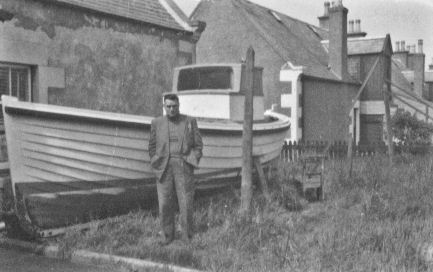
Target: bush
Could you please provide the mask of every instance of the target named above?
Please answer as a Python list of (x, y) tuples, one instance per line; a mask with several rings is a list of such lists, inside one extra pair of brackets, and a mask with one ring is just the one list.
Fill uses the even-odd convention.
[(433, 133), (433, 125), (421, 120), (417, 119), (415, 115), (403, 110), (397, 110), (397, 112), (392, 116), (391, 121), (394, 138), (400, 143), (404, 145), (427, 145), (431, 144), (431, 140)]

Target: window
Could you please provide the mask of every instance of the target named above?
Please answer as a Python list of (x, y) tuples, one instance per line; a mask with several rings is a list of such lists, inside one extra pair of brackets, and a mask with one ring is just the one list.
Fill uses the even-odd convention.
[(180, 71), (178, 81), (178, 91), (192, 90), (215, 89), (232, 89), (233, 71), (231, 67), (200, 67), (196, 68), (184, 69)]
[(9, 95), (13, 96), (18, 97), (19, 100), (30, 101), (30, 67), (26, 66), (16, 65), (10, 65), (0, 64), (0, 95)]

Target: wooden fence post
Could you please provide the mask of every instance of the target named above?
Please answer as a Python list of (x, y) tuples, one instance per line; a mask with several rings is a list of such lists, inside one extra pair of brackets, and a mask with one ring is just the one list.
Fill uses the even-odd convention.
[(352, 176), (353, 162), (353, 142), (352, 133), (349, 133), (349, 139), (348, 137), (349, 142), (348, 143), (347, 156), (350, 164), (349, 169), (349, 178), (353, 177)]
[(241, 198), (241, 202), (240, 213), (242, 217), (247, 217), (250, 211), (252, 196), (252, 170), (253, 162), (252, 151), (253, 129), (253, 83), (255, 53), (252, 47), (250, 46), (247, 51), (246, 62), (246, 87), (245, 91), (244, 114), (243, 134), (242, 151), (242, 155), (243, 159), (242, 164)]

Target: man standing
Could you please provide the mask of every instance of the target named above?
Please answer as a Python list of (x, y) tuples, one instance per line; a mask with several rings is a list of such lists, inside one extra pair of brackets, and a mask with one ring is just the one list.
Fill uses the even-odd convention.
[(175, 219), (176, 197), (179, 206), (182, 232), (182, 239), (186, 241), (190, 240), (192, 236), (192, 225), (194, 190), (193, 170), (198, 166), (202, 153), (203, 146), (201, 136), (198, 129), (196, 119), (179, 113), (179, 100), (177, 94), (168, 94), (164, 96), (164, 108), (167, 116), (158, 117), (152, 120), (149, 144), (149, 154), (151, 166), (157, 178), (157, 187), (159, 207), (159, 213), (161, 226), (165, 236), (164, 245), (171, 243), (175, 237)]

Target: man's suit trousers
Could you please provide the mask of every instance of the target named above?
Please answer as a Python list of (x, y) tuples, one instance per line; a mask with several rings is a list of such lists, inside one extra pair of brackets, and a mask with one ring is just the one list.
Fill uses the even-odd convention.
[(165, 239), (170, 240), (174, 239), (175, 231), (175, 214), (177, 210), (176, 204), (178, 204), (182, 231), (182, 239), (187, 239), (191, 238), (193, 232), (192, 228), (193, 220), (193, 206), (194, 192), (193, 167), (187, 163), (180, 157), (170, 157), (168, 163), (167, 167), (161, 179), (157, 184), (159, 207), (159, 213), (161, 226), (165, 235)]

